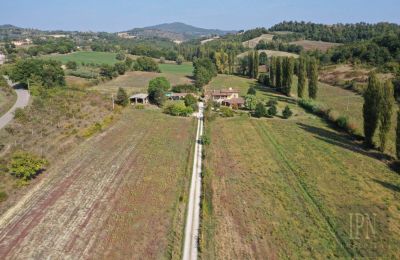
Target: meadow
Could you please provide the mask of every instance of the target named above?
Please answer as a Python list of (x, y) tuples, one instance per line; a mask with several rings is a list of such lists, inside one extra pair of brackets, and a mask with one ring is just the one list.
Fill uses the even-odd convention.
[(182, 84), (189, 84), (193, 83), (192, 76), (193, 67), (192, 67), (191, 63), (184, 63), (183, 65), (169, 64), (160, 64), (161, 73), (149, 72), (135, 71), (131, 71), (110, 81), (100, 84), (91, 88), (92, 89), (108, 95), (116, 93), (119, 87), (124, 88), (128, 94), (143, 92), (147, 92), (148, 84), (150, 80), (159, 77), (166, 77), (172, 86)]
[(262, 40), (266, 42), (271, 42), (273, 39), (274, 35), (272, 34), (264, 34), (260, 36), (250, 40), (246, 41), (242, 43), (244, 47), (253, 48), (255, 48), (258, 43)]
[[(200, 244), (203, 259), (226, 258), (231, 259), (284, 258), (316, 258), (323, 259), (332, 258), (373, 257), (395, 258), (399, 256), (400, 212), (400, 184), (397, 173), (393, 172), (386, 164), (378, 159), (374, 151), (366, 151), (347, 134), (335, 131), (320, 118), (308, 114), (304, 116), (294, 116), (290, 121), (278, 118), (270, 119), (255, 119), (244, 116), (239, 116), (229, 119), (218, 118), (214, 121), (208, 123), (207, 131), (210, 137), (211, 143), (206, 149), (203, 211)], [(355, 230), (356, 223), (355, 216), (364, 220), (364, 224), (360, 230)]]
[(88, 64), (86, 63), (101, 64), (107, 64), (112, 65), (119, 61), (116, 58), (116, 53), (107, 52), (85, 51), (79, 51), (74, 53), (66, 54), (55, 54), (42, 56), (41, 58), (49, 59), (59, 61), (65, 64), (69, 61), (74, 61), (78, 63), (78, 64), (83, 63)]
[(335, 47), (341, 45), (341, 44), (329, 42), (317, 41), (305, 40), (302, 40), (298, 41), (290, 42), (290, 44), (302, 46), (305, 51), (315, 50), (319, 50), (323, 52), (325, 52), (329, 49), (333, 47)]

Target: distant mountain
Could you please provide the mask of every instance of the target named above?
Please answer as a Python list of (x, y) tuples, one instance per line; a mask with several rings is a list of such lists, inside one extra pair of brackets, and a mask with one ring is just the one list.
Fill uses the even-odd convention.
[(158, 25), (141, 28), (137, 28), (127, 31), (125, 31), (131, 35), (146, 37), (161, 37), (166, 38), (177, 41), (182, 41), (199, 38), (213, 36), (220, 36), (225, 35), (231, 33), (236, 33), (236, 31), (227, 31), (215, 29), (206, 29), (193, 26), (178, 22), (172, 23), (166, 23)]

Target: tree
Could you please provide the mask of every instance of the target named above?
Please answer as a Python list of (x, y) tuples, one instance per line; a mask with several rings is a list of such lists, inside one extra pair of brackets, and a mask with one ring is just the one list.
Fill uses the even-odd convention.
[(267, 113), (267, 111), (265, 105), (262, 103), (260, 102), (256, 104), (254, 115), (259, 118), (264, 117)]
[(121, 61), (125, 60), (126, 55), (124, 55), (126, 54), (122, 52), (118, 52), (116, 55), (116, 59)]
[(253, 64), (254, 68), (253, 69), (253, 78), (258, 79), (259, 69), (259, 63), (260, 65), (258, 51), (254, 51), (253, 54), (253, 61), (254, 59)]
[(138, 57), (136, 61), (134, 67), (135, 70), (140, 71), (157, 72), (161, 72), (161, 71), (158, 65), (152, 58), (146, 57)]
[(229, 67), (228, 58), (229, 60), (228, 54), (224, 53), (226, 52), (220, 51), (222, 52), (216, 52), (215, 54), (215, 58), (216, 66), (219, 74), (220, 73), (228, 73), (229, 71)]
[(257, 103), (257, 100), (255, 95), (246, 95), (245, 98), (245, 105), (246, 109), (250, 110), (250, 111), (254, 110)]
[(400, 159), (400, 110), (398, 110), (397, 115), (397, 119), (396, 136), (396, 153), (397, 159)]
[(194, 69), (194, 73), (195, 83), (196, 87), (200, 88), (209, 83), (213, 77), (217, 76), (217, 70), (215, 64), (208, 58), (200, 58), (202, 59), (198, 59), (193, 63)]
[(248, 90), (247, 94), (250, 95), (256, 95), (256, 91), (255, 87), (251, 86)]
[(120, 75), (124, 75), (127, 69), (127, 68), (124, 62), (119, 62), (114, 65), (114, 70)]
[(187, 94), (184, 99), (184, 102), (187, 107), (191, 107), (194, 111), (197, 110), (197, 99), (191, 94)]
[(102, 64), (104, 65), (101, 65), (99, 74), (104, 78), (111, 79), (116, 76), (114, 67), (110, 65), (106, 64)]
[(132, 66), (134, 62), (132, 58), (128, 57), (125, 59), (125, 63), (127, 70), (131, 70), (132, 68)]
[(309, 97), (312, 99), (316, 99), (317, 95), (318, 87), (318, 69), (316, 60), (314, 59), (315, 58), (311, 59), (309, 66), (310, 66), (309, 71), (310, 69), (309, 82)]
[(254, 76), (254, 56), (252, 52), (250, 50), (248, 53), (248, 68), (247, 73), (248, 71), (248, 76), (249, 78), (253, 78)]
[(68, 61), (66, 64), (66, 68), (72, 70), (76, 70), (77, 68), (77, 63), (74, 61)]
[(299, 62), (298, 81), (298, 97), (303, 99), (306, 86), (306, 80), (307, 74), (306, 69), (307, 71), (306, 64), (304, 58), (301, 58)]
[(159, 60), (160, 65), (161, 64), (165, 64), (165, 57), (161, 56)]
[(184, 61), (184, 57), (182, 55), (178, 55), (176, 59), (176, 64), (181, 65)]
[(31, 179), (41, 171), (45, 168), (48, 163), (45, 159), (39, 158), (38, 156), (25, 152), (17, 152), (12, 155), (11, 161), (8, 167), (9, 172), (16, 177), (22, 179), (26, 181)]
[(283, 117), (286, 119), (290, 118), (291, 117), (293, 113), (290, 108), (289, 106), (286, 106), (282, 113)]
[(389, 132), (391, 127), (392, 119), (393, 107), (395, 103), (394, 96), (394, 89), (393, 85), (389, 79), (385, 84), (382, 90), (382, 96), (380, 104), (380, 109), (379, 113), (380, 117), (379, 137), (380, 141), (380, 151), (383, 152), (385, 151), (387, 138)]
[(268, 57), (266, 53), (265, 52), (261, 52), (259, 56), (260, 65), (267, 65)]
[(150, 101), (159, 106), (163, 105), (166, 99), (165, 92), (170, 89), (170, 84), (166, 78), (164, 77), (159, 77), (152, 79), (149, 83), (148, 89), (149, 99)]
[(292, 85), (294, 68), (294, 63), (293, 58), (286, 58), (284, 59), (283, 72), (283, 92), (288, 96), (290, 96), (291, 89)]
[(238, 68), (237, 69), (239, 74), (244, 75), (242, 76), (248, 75), (248, 62), (249, 62), (248, 58), (239, 58), (238, 62), (239, 62)]
[(279, 57), (277, 58), (276, 59), (276, 80), (275, 78), (276, 83), (276, 87), (280, 90), (282, 89), (283, 83), (283, 72), (282, 63), (282, 59), (283, 58)]
[(276, 61), (276, 57), (273, 56), (270, 61), (270, 83), (272, 87), (276, 87), (276, 65), (277, 65)]
[(270, 106), (267, 112), (267, 115), (271, 117), (275, 116), (277, 113), (277, 109), (276, 105), (271, 105), (273, 106)]
[(373, 140), (374, 134), (377, 128), (379, 119), (379, 109), (381, 96), (380, 85), (377, 78), (375, 73), (371, 73), (368, 80), (368, 84), (364, 94), (363, 116), (364, 122), (364, 128), (365, 144), (369, 147), (373, 147)]
[(116, 99), (115, 98), (115, 103), (119, 105), (124, 107), (128, 105), (129, 103), (129, 98), (126, 92), (123, 88), (120, 87), (117, 92)]

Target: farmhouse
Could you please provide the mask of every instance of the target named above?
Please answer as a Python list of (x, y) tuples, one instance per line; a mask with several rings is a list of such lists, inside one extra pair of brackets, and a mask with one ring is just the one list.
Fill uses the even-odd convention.
[(236, 98), (236, 99), (239, 98), (239, 91), (229, 88), (230, 89), (222, 90), (212, 90), (212, 91), (208, 93), (208, 98), (212, 100), (221, 104), (224, 101), (230, 100)]
[(144, 93), (141, 93), (133, 95), (129, 98), (132, 104), (135, 104), (140, 103), (145, 104), (149, 103), (148, 96), (149, 95)]

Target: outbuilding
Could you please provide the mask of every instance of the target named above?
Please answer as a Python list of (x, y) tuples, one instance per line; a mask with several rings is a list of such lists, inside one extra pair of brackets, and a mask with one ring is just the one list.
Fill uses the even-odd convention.
[(142, 93), (137, 94), (133, 95), (129, 98), (132, 104), (136, 104), (138, 103), (145, 104), (149, 103), (148, 94)]

